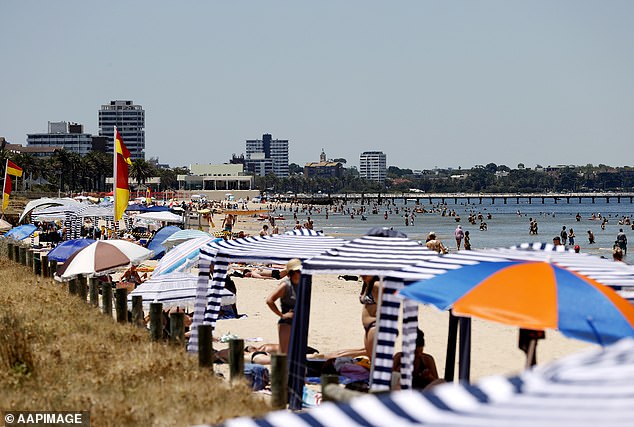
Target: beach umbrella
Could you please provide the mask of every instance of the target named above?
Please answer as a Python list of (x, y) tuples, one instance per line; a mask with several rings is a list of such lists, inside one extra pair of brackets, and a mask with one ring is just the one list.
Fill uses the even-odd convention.
[(30, 224), (26, 224), (24, 225), (18, 226), (11, 229), (3, 236), (7, 238), (11, 238), (15, 240), (23, 240), (27, 238), (32, 235), (35, 230), (36, 232), (37, 226)]
[(209, 233), (198, 230), (188, 229), (186, 230), (181, 230), (173, 234), (163, 241), (163, 245), (169, 252), (169, 249), (181, 243), (195, 238), (204, 237), (212, 237)]
[(63, 280), (67, 280), (79, 275), (84, 275), (95, 276), (108, 273), (120, 267), (126, 266), (129, 264), (137, 264), (144, 260), (151, 258), (153, 252), (141, 246), (131, 242), (123, 240), (105, 240), (103, 241), (97, 241), (74, 253), (64, 264), (58, 272), (58, 276)]
[(47, 255), (49, 260), (54, 260), (61, 263), (66, 262), (66, 260), (79, 250), (95, 242), (95, 240), (91, 239), (73, 239), (61, 243), (51, 250)]
[(177, 226), (166, 226), (159, 229), (154, 235), (147, 245), (147, 248), (153, 251), (154, 255), (152, 259), (159, 259), (166, 253), (166, 248), (162, 244), (164, 240), (173, 234), (181, 230), (181, 228)]
[(200, 249), (209, 243), (219, 239), (212, 237), (199, 237), (181, 243), (174, 247), (162, 257), (153, 272), (153, 277), (159, 276), (174, 272), (180, 272), (192, 266), (198, 261), (200, 254)]
[(608, 287), (571, 269), (559, 265), (555, 262), (537, 261), (508, 261), (483, 262), (447, 272), (432, 278), (413, 283), (400, 292), (401, 296), (436, 306), (442, 310), (452, 309), (457, 316), (472, 316), (532, 330), (556, 329), (566, 336), (599, 344), (611, 343), (625, 337), (634, 336), (634, 307)]
[(142, 219), (146, 220), (167, 222), (174, 223), (182, 223), (183, 221), (182, 217), (178, 215), (172, 213), (166, 209), (158, 211), (148, 211), (144, 213), (136, 215), (134, 219)]
[[(132, 301), (132, 296), (142, 296), (143, 300), (143, 306), (148, 309), (151, 302), (158, 302), (162, 303), (164, 308), (189, 306), (193, 306), (196, 298), (196, 291), (198, 276), (190, 273), (175, 272), (156, 277), (154, 275), (148, 280), (140, 285), (128, 295), (128, 300), (130, 304)], [(221, 301), (221, 305), (227, 305), (235, 303), (235, 295), (224, 288), (221, 292), (222, 297)]]

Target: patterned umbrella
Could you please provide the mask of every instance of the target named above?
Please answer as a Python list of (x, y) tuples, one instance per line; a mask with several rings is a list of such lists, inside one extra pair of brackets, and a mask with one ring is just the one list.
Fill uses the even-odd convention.
[(168, 250), (174, 246), (191, 239), (202, 237), (211, 237), (211, 234), (198, 230), (193, 230), (189, 229), (179, 231), (173, 234), (163, 241), (163, 246), (167, 248)]
[(64, 264), (58, 272), (58, 276), (63, 280), (68, 280), (79, 275), (88, 275), (92, 276), (106, 274), (120, 267), (126, 266), (129, 264), (137, 264), (144, 260), (149, 259), (153, 254), (153, 252), (139, 245), (123, 240), (109, 240), (105, 241), (97, 241), (74, 253)]

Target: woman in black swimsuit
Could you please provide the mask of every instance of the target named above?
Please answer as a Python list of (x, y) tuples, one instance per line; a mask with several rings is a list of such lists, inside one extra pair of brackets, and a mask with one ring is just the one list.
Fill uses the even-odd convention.
[(376, 329), (376, 318), (377, 306), (376, 302), (378, 298), (379, 280), (378, 276), (366, 276), (362, 276), (363, 284), (359, 298), (360, 302), (363, 304), (362, 315), (362, 323), (365, 331), (364, 344), (367, 356), (372, 360), (374, 339)]
[[(288, 353), (288, 347), (290, 340), (291, 328), (296, 299), (297, 288), (299, 284), (301, 276), (301, 263), (299, 259), (292, 259), (287, 263), (286, 268), (287, 276), (280, 281), (279, 285), (269, 296), (266, 301), (270, 309), (280, 318), (278, 322), (278, 331), (280, 352), (285, 354)], [(281, 305), (281, 309), (275, 304), (279, 298)]]

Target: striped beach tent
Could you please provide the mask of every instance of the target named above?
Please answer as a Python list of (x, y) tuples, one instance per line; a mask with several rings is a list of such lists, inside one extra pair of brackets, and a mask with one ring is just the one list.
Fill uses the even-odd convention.
[[(405, 333), (403, 339), (402, 380), (401, 384), (404, 389), (411, 385), (411, 376), (418, 320), (418, 305), (410, 301), (402, 301), (395, 293), (404, 286), (402, 280), (392, 278), (392, 272), (439, 255), (420, 242), (408, 239), (405, 234), (390, 229), (378, 228), (369, 231), (368, 235), (349, 241), (345, 245), (329, 250), (322, 254), (306, 261), (302, 273), (308, 275), (324, 273), (339, 274), (374, 275), (384, 278), (378, 317), (371, 380), (371, 389), (376, 390), (388, 390), (390, 386), (395, 344), (398, 333), (398, 318), (401, 305), (403, 305), (403, 326)], [(298, 297), (298, 307), (302, 307), (302, 311), (309, 312), (310, 301)], [(289, 353), (289, 360), (301, 354), (301, 349), (295, 349), (292, 341)], [(291, 384), (296, 393), (300, 393), (304, 385), (303, 381)], [(301, 401), (291, 401), (291, 409), (301, 409)], [(300, 364), (302, 358), (298, 358), (294, 363)], [(297, 376), (303, 367), (299, 365)], [(301, 330), (297, 332), (306, 335), (305, 331)], [(291, 335), (295, 339), (295, 330)]]
[[(252, 236), (238, 239), (213, 241), (200, 249), (199, 272), (199, 285), (194, 316), (194, 325), (205, 323), (214, 326), (219, 312), (219, 296), (217, 292), (223, 288), (229, 264), (233, 262), (255, 262), (267, 264), (283, 264), (294, 258), (304, 260), (321, 253), (328, 249), (344, 244), (345, 240), (323, 235), (317, 232), (302, 230), (296, 230), (291, 234), (268, 236)], [(189, 351), (197, 351), (197, 336), (193, 333), (189, 343)], [(170, 255), (169, 251), (166, 257)]]
[[(179, 272), (162, 275), (158, 277), (153, 277), (140, 285), (128, 295), (128, 303), (131, 306), (133, 296), (142, 296), (144, 309), (149, 309), (150, 303), (155, 302), (163, 303), (163, 308), (181, 307), (194, 305), (196, 295), (197, 275), (190, 273), (184, 273)], [(227, 305), (235, 302), (235, 295), (227, 290), (223, 289), (221, 295), (222, 301), (222, 305)]]
[(584, 427), (607, 426), (622, 427), (631, 426), (634, 419), (634, 339), (624, 339), (602, 350), (591, 350), (572, 355), (513, 377), (485, 377), (475, 385), (442, 384), (423, 392), (409, 390), (383, 394), (369, 394), (345, 404), (326, 402), (316, 408), (300, 413), (281, 411), (272, 412), (260, 419), (236, 418), (223, 423), (224, 427), (285, 427), (298, 425), (319, 427), (360, 426), (436, 426), (472, 427), (476, 426), (499, 427), (515, 426), (520, 427), (538, 426), (543, 427)]

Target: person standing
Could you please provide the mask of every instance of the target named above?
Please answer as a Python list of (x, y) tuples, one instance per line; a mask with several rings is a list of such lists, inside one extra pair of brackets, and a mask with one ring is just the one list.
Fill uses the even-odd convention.
[[(292, 259), (287, 264), (285, 270), (287, 274), (279, 283), (278, 287), (270, 294), (266, 300), (268, 307), (279, 317), (278, 326), (279, 349), (281, 353), (287, 354), (290, 340), (291, 328), (295, 307), (297, 291), (300, 282), (301, 274), (301, 261), (298, 259)], [(281, 305), (281, 309), (277, 307), (276, 302), (279, 298)]]
[(464, 232), (461, 227), (459, 224), (455, 230), (454, 235), (456, 241), (457, 249), (460, 250), (461, 245), (462, 241), (464, 238)]
[(628, 254), (627, 253), (627, 238), (622, 228), (621, 228), (618, 233), (616, 239), (618, 246), (623, 252), (624, 255)]
[(587, 231), (588, 235), (589, 244), (594, 244), (595, 242), (595, 237), (592, 231), (590, 230)]
[(560, 231), (561, 244), (564, 245), (567, 243), (568, 239), (568, 234), (566, 230), (566, 226), (563, 226), (561, 232)]
[(568, 234), (568, 243), (570, 246), (574, 246), (575, 242), (575, 237), (576, 237), (572, 228), (570, 228)]
[(471, 246), (470, 239), (469, 231), (468, 230), (464, 232), (464, 249), (467, 250), (471, 250)]

